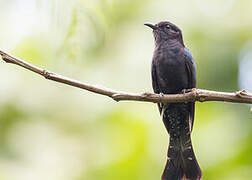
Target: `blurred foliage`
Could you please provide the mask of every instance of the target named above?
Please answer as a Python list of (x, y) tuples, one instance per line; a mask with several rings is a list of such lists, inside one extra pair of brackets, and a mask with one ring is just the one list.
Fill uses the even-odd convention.
[[(172, 21), (182, 29), (186, 46), (191, 50), (196, 61), (198, 87), (222, 91), (236, 91), (243, 80), (237, 77), (245, 72), (247, 79), (252, 77), (251, 71), (246, 72), (239, 64), (252, 50), (248, 45), (252, 39), (251, 9), (252, 3), (248, 0), (242, 1), (232, 0), (224, 1), (200, 0), (184, 1), (159, 0), (155, 1), (143, 0), (79, 0), (69, 1), (13, 0), (11, 1), (1, 1), (0, 14), (0, 47), (29, 62), (70, 77), (90, 83), (103, 85), (120, 90), (132, 92), (151, 91), (150, 64), (154, 46), (151, 31), (143, 26), (144, 22)], [(159, 115), (156, 105), (147, 103), (127, 102), (116, 103), (105, 97), (45, 80), (32, 73), (11, 65), (3, 64), (0, 67), (0, 167), (0, 179), (9, 180), (23, 179), (52, 180), (83, 180), (118, 179), (147, 180), (160, 179), (166, 160), (168, 137)], [(193, 133), (193, 143), (197, 158), (203, 171), (204, 180), (243, 180), (251, 179), (252, 173), (252, 123), (248, 105), (226, 103), (209, 102), (196, 104), (196, 117)]]
[(1, 119), (0, 120), (0, 145), (1, 147), (0, 154), (3, 158), (5, 156), (9, 158), (10, 158), (14, 155), (12, 150), (9, 146), (8, 141), (9, 134), (15, 124), (19, 123), (21, 121), (26, 119), (27, 118), (24, 112), (15, 106), (14, 103), (8, 103), (10, 104), (5, 104), (2, 108), (1, 106), (0, 115)]
[[(120, 1), (114, 0), (98, 0), (94, 1), (79, 1), (77, 6), (73, 11), (72, 20), (69, 27), (65, 40), (63, 44), (63, 51), (67, 53), (67, 58), (74, 59), (78, 59), (80, 52), (84, 57), (104, 55), (103, 53), (107, 48), (109, 46), (108, 42), (112, 42), (116, 40), (117, 36), (120, 36), (120, 28), (137, 17), (141, 9), (143, 4), (147, 2), (146, 0), (137, 0), (139, 1), (129, 0)], [(87, 36), (86, 35), (88, 31), (88, 38), (83, 38)], [(79, 45), (82, 44), (82, 46)]]

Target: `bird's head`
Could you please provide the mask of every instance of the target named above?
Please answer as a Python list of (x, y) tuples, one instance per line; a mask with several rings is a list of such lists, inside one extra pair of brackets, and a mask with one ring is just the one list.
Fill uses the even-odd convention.
[(143, 25), (145, 25), (153, 29), (153, 32), (156, 43), (163, 42), (161, 41), (173, 40), (177, 40), (184, 46), (182, 35), (182, 33), (180, 29), (175, 25), (167, 21), (164, 21), (159, 23), (155, 25), (154, 25), (147, 23)]

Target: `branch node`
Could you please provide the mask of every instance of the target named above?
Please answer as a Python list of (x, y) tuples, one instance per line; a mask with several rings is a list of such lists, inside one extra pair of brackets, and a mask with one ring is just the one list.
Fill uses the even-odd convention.
[(191, 89), (191, 91), (193, 95), (193, 100), (197, 101), (199, 98), (199, 93), (197, 89), (196, 88), (192, 88), (194, 89)]
[(8, 55), (4, 54), (1, 54), (3, 60), (7, 63), (14, 63), (14, 62), (10, 60)]
[(235, 95), (241, 98), (248, 95), (247, 91), (245, 90), (239, 90), (241, 91), (237, 91), (236, 90)]
[(120, 95), (122, 94), (114, 94), (110, 97), (113, 97), (111, 98), (117, 102), (121, 101), (120, 100)]
[(50, 78), (53, 73), (46, 70), (43, 70), (42, 74), (46, 79), (50, 79)]

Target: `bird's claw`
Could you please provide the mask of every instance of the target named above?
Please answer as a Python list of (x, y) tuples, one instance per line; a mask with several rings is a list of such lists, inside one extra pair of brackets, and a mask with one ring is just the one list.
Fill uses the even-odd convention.
[(188, 93), (192, 91), (192, 89), (184, 89), (180, 92), (183, 94), (184, 94)]

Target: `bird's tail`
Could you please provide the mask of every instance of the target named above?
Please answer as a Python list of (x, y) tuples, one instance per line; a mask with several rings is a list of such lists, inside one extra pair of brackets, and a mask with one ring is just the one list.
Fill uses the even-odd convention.
[(170, 140), (168, 154), (168, 159), (162, 176), (162, 180), (201, 180), (202, 174), (194, 153), (191, 142), (190, 132), (189, 134), (185, 134), (179, 137), (173, 138), (175, 137), (171, 137)]

